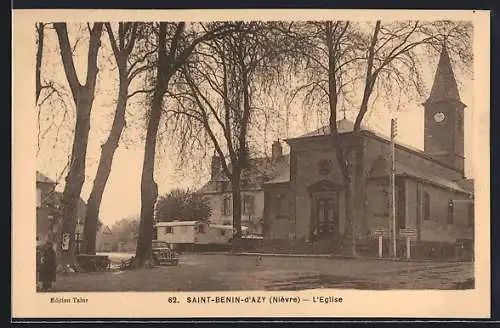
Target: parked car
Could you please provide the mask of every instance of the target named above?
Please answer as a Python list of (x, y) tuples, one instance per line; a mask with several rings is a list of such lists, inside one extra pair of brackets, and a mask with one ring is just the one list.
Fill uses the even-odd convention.
[(164, 241), (157, 240), (153, 240), (152, 245), (152, 255), (154, 264), (159, 265), (163, 264), (172, 265), (178, 265), (179, 261), (179, 254), (170, 248), (168, 243)]

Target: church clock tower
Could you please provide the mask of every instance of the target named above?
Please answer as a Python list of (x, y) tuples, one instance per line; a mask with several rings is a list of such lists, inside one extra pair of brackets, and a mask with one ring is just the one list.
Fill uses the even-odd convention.
[(444, 164), (464, 173), (464, 110), (466, 106), (461, 102), (456, 81), (454, 75), (446, 45), (444, 43), (441, 53), (433, 84), (430, 95), (424, 105), (425, 110), (424, 143), (424, 152)]

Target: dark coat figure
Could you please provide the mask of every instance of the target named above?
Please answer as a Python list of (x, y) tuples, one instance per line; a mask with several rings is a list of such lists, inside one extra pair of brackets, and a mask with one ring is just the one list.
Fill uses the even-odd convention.
[(42, 283), (42, 290), (45, 291), (52, 288), (52, 284), (56, 279), (56, 255), (53, 249), (52, 244), (53, 243), (47, 242), (42, 250), (41, 257), (40, 269), (39, 274), (39, 279)]
[(41, 262), (42, 256), (41, 248), (42, 247), (38, 246), (36, 248), (36, 280), (37, 282), (40, 281), (39, 276)]
[(36, 272), (38, 273), (40, 269), (41, 259), (41, 251), (40, 247), (37, 247), (36, 250)]

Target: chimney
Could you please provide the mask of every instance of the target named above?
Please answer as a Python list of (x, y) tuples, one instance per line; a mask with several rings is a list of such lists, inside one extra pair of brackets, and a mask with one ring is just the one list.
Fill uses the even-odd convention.
[(281, 159), (282, 155), (282, 146), (279, 140), (279, 139), (275, 141), (274, 141), (272, 145), (272, 160), (275, 161)]
[(215, 154), (212, 156), (211, 165), (211, 181), (214, 181), (219, 173), (221, 172), (221, 160), (219, 156)]

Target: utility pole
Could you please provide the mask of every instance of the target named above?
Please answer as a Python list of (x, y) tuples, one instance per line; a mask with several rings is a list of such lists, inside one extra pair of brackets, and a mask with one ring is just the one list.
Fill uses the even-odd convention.
[(397, 119), (391, 119), (391, 125), (390, 148), (391, 165), (390, 172), (390, 218), (392, 222), (392, 236), (393, 246), (392, 257), (395, 258), (397, 257), (397, 248), (396, 215), (396, 205), (395, 176), (395, 138), (397, 134)]

